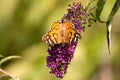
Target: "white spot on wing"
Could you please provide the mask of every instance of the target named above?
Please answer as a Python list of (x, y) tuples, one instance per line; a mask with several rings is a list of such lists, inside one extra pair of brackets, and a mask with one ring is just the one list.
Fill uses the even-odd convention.
[(74, 42), (78, 41), (77, 40), (76, 36), (74, 39)]
[(50, 39), (48, 40), (49, 44), (53, 44), (52, 43)]

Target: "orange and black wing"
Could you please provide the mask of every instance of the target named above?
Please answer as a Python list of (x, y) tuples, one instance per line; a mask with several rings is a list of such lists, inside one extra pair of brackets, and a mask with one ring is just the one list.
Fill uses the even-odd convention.
[(65, 34), (65, 38), (64, 36), (65, 40), (65, 43), (75, 42), (79, 40), (77, 39), (80, 39), (81, 36), (79, 32), (75, 29), (73, 24), (71, 23), (73, 22), (67, 21), (63, 23), (65, 24), (64, 25), (66, 28), (65, 32), (66, 30)]
[(59, 29), (61, 25), (62, 24), (58, 21), (56, 22), (54, 22), (51, 26), (50, 30), (43, 36), (43, 41), (51, 45), (56, 44), (61, 41), (59, 39), (59, 35), (58, 32), (59, 34)]

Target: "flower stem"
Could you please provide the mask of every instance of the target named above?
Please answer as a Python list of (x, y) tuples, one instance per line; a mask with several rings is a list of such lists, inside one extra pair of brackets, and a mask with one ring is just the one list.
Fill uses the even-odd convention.
[(14, 80), (20, 80), (18, 79), (9, 73), (4, 70), (0, 68), (0, 72), (2, 72), (2, 73), (7, 75)]

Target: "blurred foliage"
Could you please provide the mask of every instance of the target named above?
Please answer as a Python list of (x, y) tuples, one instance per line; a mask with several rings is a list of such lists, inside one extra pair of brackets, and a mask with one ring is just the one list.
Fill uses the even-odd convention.
[[(73, 1), (77, 2), (79, 1), (85, 4), (89, 1), (87, 0), (52, 0), (48, 1), (44, 0), (0, 0), (0, 59), (2, 59), (1, 55), (5, 57), (9, 56), (14, 55), (22, 56), (23, 58), (19, 60), (12, 60), (2, 64), (2, 68), (4, 69), (13, 75), (18, 77), (22, 80), (59, 80), (61, 79), (57, 79), (54, 75), (49, 74), (49, 70), (46, 65), (47, 47), (48, 49), (47, 44), (43, 43), (41, 39), (41, 38), (49, 28), (52, 22), (61, 19), (62, 16), (66, 13), (67, 5), (73, 2)], [(110, 56), (108, 53), (106, 37), (106, 26), (104, 23), (100, 23), (98, 22), (91, 27), (86, 28), (86, 30), (83, 34), (83, 36), (78, 45), (73, 59), (71, 63), (71, 65), (69, 65), (68, 72), (62, 80), (120, 80), (120, 57), (119, 59), (120, 53), (120, 36), (119, 38), (120, 30), (120, 23), (119, 25), (120, 19), (120, 10), (119, 10), (113, 19), (113, 27), (111, 37), (112, 35), (112, 51)], [(112, 9), (115, 2), (115, 0), (106, 0), (106, 2), (102, 11), (100, 17), (103, 21), (107, 20), (108, 17)], [(0, 80), (8, 80), (9, 77), (0, 73)], [(92, 4), (96, 6), (96, 3)]]

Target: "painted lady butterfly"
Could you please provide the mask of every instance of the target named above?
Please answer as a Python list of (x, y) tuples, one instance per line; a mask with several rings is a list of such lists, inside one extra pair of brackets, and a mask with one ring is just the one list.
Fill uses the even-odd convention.
[(42, 39), (44, 39), (42, 40), (50, 45), (63, 43), (67, 43), (74, 42), (79, 41), (77, 40), (81, 38), (80, 32), (79, 32), (75, 29), (73, 24), (69, 21), (65, 21), (61, 22), (62, 21), (56, 21), (58, 22), (54, 22), (51, 27), (49, 31), (44, 35)]

